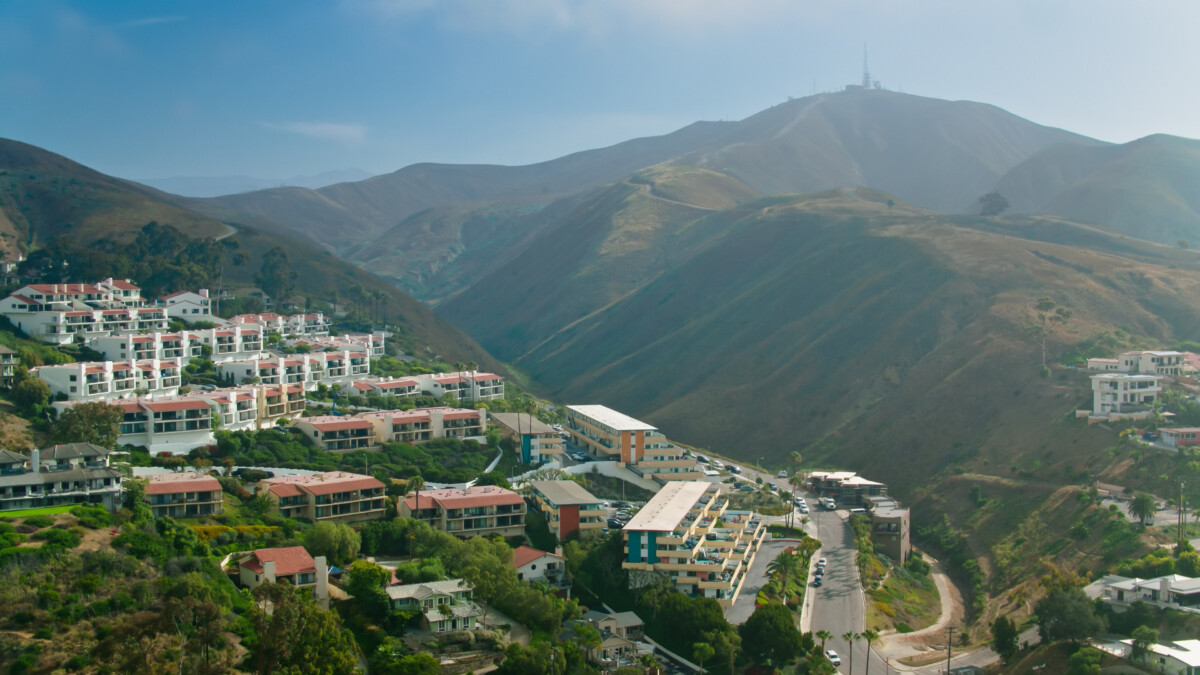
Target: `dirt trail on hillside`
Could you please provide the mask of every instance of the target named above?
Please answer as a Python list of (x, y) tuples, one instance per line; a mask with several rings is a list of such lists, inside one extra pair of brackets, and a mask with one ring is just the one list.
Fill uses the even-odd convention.
[(961, 595), (942, 569), (939, 562), (925, 555), (925, 560), (931, 564), (931, 575), (939, 591), (941, 606), (939, 619), (931, 626), (909, 633), (903, 634), (892, 631), (882, 634), (878, 644), (875, 648), (881, 656), (893, 661), (905, 657), (926, 652), (931, 644), (944, 645), (946, 638), (946, 626), (951, 625), (961, 625), (965, 613)]

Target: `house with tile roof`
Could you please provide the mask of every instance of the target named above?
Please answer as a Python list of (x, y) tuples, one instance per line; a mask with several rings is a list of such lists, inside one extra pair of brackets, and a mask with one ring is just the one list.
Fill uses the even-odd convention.
[(566, 560), (561, 554), (561, 548), (555, 553), (550, 553), (528, 546), (522, 545), (513, 550), (513, 558), (510, 565), (517, 573), (518, 579), (530, 583), (545, 583), (553, 589), (569, 592), (570, 582), (566, 573)]
[(214, 315), (212, 301), (208, 289), (200, 289), (196, 291), (179, 291), (160, 297), (157, 301), (157, 305), (164, 308), (170, 318), (188, 321), (204, 321), (224, 324), (224, 320)]
[(155, 517), (200, 517), (223, 513), (223, 494), (221, 484), (213, 476), (191, 472), (181, 473), (155, 474), (149, 476), (145, 491), (147, 503)]
[(385, 485), (373, 477), (343, 472), (324, 472), (305, 476), (285, 476), (265, 479), (259, 482), (258, 490), (274, 503), (283, 517), (302, 518), (315, 522), (324, 521), (350, 523), (384, 517)]
[(214, 440), (212, 424), (212, 410), (208, 401), (198, 398), (173, 396), (175, 397), (124, 399), (114, 400), (109, 403), (123, 409), (124, 415), (119, 427), (119, 443), (146, 447), (156, 453), (186, 454), (194, 448), (212, 444)]
[(471, 630), (477, 627), (477, 620), (484, 614), (479, 606), (471, 600), (472, 587), (462, 579), (447, 580), (387, 587), (386, 592), (395, 610), (403, 612), (420, 612), (422, 628), (436, 634), (456, 630)]
[(482, 410), (441, 407), (405, 410), (359, 412), (357, 419), (369, 421), (374, 427), (373, 437), (379, 443), (399, 443), (418, 444), (429, 440), (445, 438), (464, 438), (484, 436), (487, 428), (487, 412)]
[(21, 330), (35, 339), (58, 344), (69, 344), (90, 335), (120, 331), (143, 331), (166, 330), (168, 326), (167, 316), (163, 308), (145, 307), (138, 287), (127, 280), (122, 281), (107, 279), (96, 284), (33, 284), (24, 286), (0, 301), (0, 312)]
[(325, 416), (298, 418), (292, 422), (291, 427), (300, 431), (302, 435), (317, 447), (329, 451), (348, 451), (376, 447), (379, 443), (375, 436), (376, 426), (372, 421), (365, 418), (327, 415)]
[(398, 505), (398, 514), (402, 517), (409, 517), (425, 521), (432, 527), (464, 539), (476, 536), (488, 537), (494, 534), (503, 537), (524, 536), (525, 501), (516, 492), (496, 486), (473, 486), (464, 491), (452, 488), (424, 490), (417, 491), (405, 497)]
[(239, 579), (243, 587), (253, 589), (264, 583), (286, 582), (299, 588), (311, 588), (314, 597), (321, 606), (328, 609), (329, 598), (328, 579), (328, 567), (324, 556), (312, 557), (302, 545), (293, 547), (256, 549), (238, 560)]

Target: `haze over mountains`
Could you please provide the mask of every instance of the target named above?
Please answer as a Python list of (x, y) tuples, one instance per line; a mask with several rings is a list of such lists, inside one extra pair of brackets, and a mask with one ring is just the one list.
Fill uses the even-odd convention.
[(260, 178), (242, 175), (230, 176), (181, 176), (152, 179), (138, 179), (139, 182), (165, 192), (188, 197), (213, 197), (289, 186), (316, 189), (344, 182), (362, 181), (373, 175), (361, 169), (346, 169), (322, 172), (312, 175), (299, 175), (284, 179)]

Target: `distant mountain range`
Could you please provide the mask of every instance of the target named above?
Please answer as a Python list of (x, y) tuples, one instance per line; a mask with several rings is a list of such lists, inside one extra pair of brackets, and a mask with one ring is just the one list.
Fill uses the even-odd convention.
[(344, 182), (358, 182), (369, 178), (374, 174), (358, 169), (348, 169), (323, 172), (313, 175), (299, 175), (284, 179), (260, 178), (241, 175), (231, 176), (196, 177), (195, 176), (146, 179), (138, 179), (138, 182), (172, 194), (189, 197), (214, 197), (263, 190), (280, 187), (299, 187), (316, 189)]

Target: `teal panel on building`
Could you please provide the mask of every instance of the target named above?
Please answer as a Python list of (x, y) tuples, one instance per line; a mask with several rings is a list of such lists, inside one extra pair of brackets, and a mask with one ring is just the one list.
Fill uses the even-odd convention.
[(658, 532), (647, 532), (647, 562), (653, 564), (658, 562), (656, 551), (657, 538)]
[(627, 531), (627, 542), (628, 548), (627, 561), (631, 563), (636, 563), (641, 562), (640, 554), (641, 544), (641, 531)]

